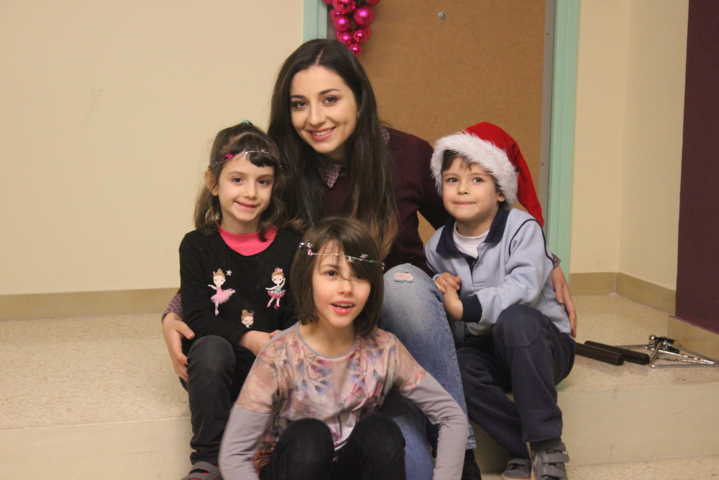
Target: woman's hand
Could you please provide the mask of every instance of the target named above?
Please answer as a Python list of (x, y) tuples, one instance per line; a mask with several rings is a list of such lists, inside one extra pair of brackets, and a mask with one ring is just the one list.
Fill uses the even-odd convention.
[(564, 306), (568, 314), (572, 337), (576, 337), (577, 323), (577, 315), (573, 303), (569, 287), (562, 270), (559, 265), (552, 270), (551, 279), (558, 302)]
[(275, 332), (270, 333), (254, 330), (250, 330), (243, 335), (240, 341), (240, 345), (249, 350), (256, 356), (263, 347), (268, 343)]
[(190, 339), (194, 338), (195, 334), (183, 320), (176, 313), (168, 313), (162, 320), (163, 335), (166, 345), (175, 372), (183, 381), (188, 381), (187, 364), (187, 358), (182, 351), (182, 338)]

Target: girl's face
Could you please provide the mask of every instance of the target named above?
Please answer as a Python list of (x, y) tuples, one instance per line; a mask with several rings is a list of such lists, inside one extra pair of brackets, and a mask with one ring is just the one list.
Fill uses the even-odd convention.
[(345, 160), (345, 144), (356, 128), (357, 123), (358, 109), (354, 93), (336, 72), (319, 65), (314, 65), (296, 73), (292, 80), (290, 88), (290, 110), (293, 127), (299, 136), (318, 153), (328, 156), (339, 163)]
[(254, 233), (258, 231), (260, 216), (270, 205), (274, 179), (274, 168), (270, 166), (259, 167), (250, 162), (245, 155), (237, 155), (225, 163), (216, 185), (211, 187), (212, 179), (207, 177), (208, 187), (213, 195), (218, 197), (222, 214), (221, 228), (233, 233)]
[(363, 310), (371, 291), (370, 282), (366, 279), (358, 278), (355, 274), (342, 251), (336, 243), (331, 242), (325, 245), (319, 253), (337, 253), (337, 255), (318, 255), (315, 262), (312, 280), (313, 298), (319, 325), (323, 328), (343, 330), (353, 328), (353, 321)]

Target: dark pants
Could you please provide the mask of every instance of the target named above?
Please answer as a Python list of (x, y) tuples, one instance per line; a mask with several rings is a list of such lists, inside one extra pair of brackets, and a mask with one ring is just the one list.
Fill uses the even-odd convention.
[(261, 470), (260, 476), (261, 480), (400, 480), (405, 479), (404, 450), (404, 439), (399, 428), (390, 418), (380, 414), (374, 414), (362, 419), (355, 427), (344, 446), (335, 453), (330, 431), (326, 424), (316, 419), (304, 419), (294, 422), (282, 433), (274, 450), (269, 464)]
[(193, 435), (191, 441), (192, 452), (190, 456), (191, 463), (205, 461), (217, 466), (220, 444), (232, 405), (239, 393), (254, 359), (254, 355), (248, 350), (241, 347), (233, 347), (229, 341), (222, 337), (211, 335), (196, 339), (191, 345), (187, 354), (188, 360), (188, 382), (183, 384), (188, 391)]
[[(470, 419), (479, 425), (515, 458), (529, 458), (526, 442), (532, 442), (560, 438), (562, 430), (562, 415), (557, 403), (556, 384), (568, 375), (574, 363), (575, 341), (567, 334), (561, 333), (548, 318), (535, 309), (522, 305), (514, 305), (502, 312), (490, 335), (480, 336), (469, 336), (458, 349), (458, 357)], [(513, 402), (505, 394), (511, 391), (514, 397)]]

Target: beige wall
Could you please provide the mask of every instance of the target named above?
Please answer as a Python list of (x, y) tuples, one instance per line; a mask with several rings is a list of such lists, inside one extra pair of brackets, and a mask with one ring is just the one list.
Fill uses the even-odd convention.
[(671, 289), (676, 286), (677, 236), (683, 115), (685, 57), (688, 0), (582, 0), (578, 71), (576, 136), (575, 148), (572, 250), (572, 273), (619, 272)]
[[(178, 283), (176, 247), (183, 233), (191, 227), (191, 210), (213, 133), (224, 125), (248, 118), (265, 127), (272, 80), (282, 59), (301, 41), (302, 1), (265, 2), (220, 0), (201, 3), (153, 2), (91, 3), (78, 1), (27, 3), (14, 0), (5, 2), (0, 22), (0, 68), (4, 73), (0, 92), (3, 171), (1, 179), (0, 295), (15, 294), (175, 287)], [(618, 271), (670, 288), (675, 288), (678, 201), (687, 11), (687, 0), (581, 0), (572, 250), (572, 273)]]
[(248, 118), (265, 127), (273, 78), (285, 56), (301, 42), (303, 13), (301, 1), (212, 0), (205, 2), (140, 1), (92, 2), (74, 0), (29, 2), (4, 1), (0, 21), (0, 66), (3, 76), (0, 92), (3, 172), (1, 179), (0, 295), (8, 294), (160, 288), (178, 286), (177, 247), (183, 233), (191, 228), (191, 212), (211, 139), (218, 128)]

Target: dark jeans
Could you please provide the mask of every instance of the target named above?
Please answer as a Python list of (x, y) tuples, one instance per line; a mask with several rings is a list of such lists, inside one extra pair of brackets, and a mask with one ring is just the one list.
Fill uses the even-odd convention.
[(233, 347), (229, 341), (222, 337), (211, 335), (196, 339), (191, 345), (187, 354), (188, 360), (188, 382), (183, 384), (188, 391), (193, 435), (190, 444), (193, 451), (190, 456), (191, 463), (205, 461), (217, 466), (220, 444), (232, 405), (239, 393), (254, 359), (254, 355), (248, 350), (241, 347)]
[(362, 419), (355, 427), (344, 446), (335, 453), (330, 431), (326, 424), (316, 419), (304, 419), (294, 422), (282, 433), (272, 454), (271, 461), (260, 473), (261, 480), (400, 480), (405, 479), (404, 450), (404, 439), (398, 426), (388, 417), (381, 414), (373, 414)]
[[(557, 403), (556, 384), (568, 375), (574, 363), (575, 342), (569, 335), (560, 332), (549, 319), (537, 310), (524, 305), (514, 305), (502, 312), (490, 334), (483, 336), (468, 336), (458, 349), (458, 357), (470, 419), (479, 425), (514, 457), (529, 458), (526, 442), (530, 442), (560, 438), (562, 430), (562, 415)], [(505, 394), (511, 391), (514, 397), (513, 402)]]

